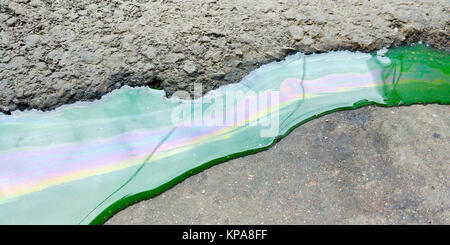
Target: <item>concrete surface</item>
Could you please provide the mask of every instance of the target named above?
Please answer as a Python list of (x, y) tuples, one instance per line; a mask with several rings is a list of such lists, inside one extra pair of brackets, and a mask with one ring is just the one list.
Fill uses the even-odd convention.
[(450, 5), (449, 0), (299, 0), (124, 0), (0, 0), (0, 112), (8, 113), (18, 109), (23, 110), (33, 108), (44, 110), (52, 109), (60, 105), (82, 100), (92, 100), (126, 84), (132, 86), (146, 85), (157, 88), (162, 88), (170, 95), (180, 89), (192, 92), (194, 83), (202, 83), (205, 92), (226, 83), (236, 82), (261, 64), (279, 59), (294, 51), (315, 52), (346, 49), (351, 50), (371, 51), (397, 44), (423, 41), (441, 49), (449, 49)]
[(450, 107), (443, 105), (415, 105), (393, 108), (367, 107), (351, 111), (337, 112), (309, 122), (299, 127), (269, 150), (220, 164), (191, 177), (155, 198), (137, 203), (113, 216), (106, 224), (446, 224), (450, 224)]

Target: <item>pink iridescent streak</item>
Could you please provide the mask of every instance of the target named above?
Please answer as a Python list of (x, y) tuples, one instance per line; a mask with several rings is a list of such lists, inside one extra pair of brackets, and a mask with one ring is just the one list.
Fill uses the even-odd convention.
[[(41, 186), (41, 182), (48, 182), (53, 179), (59, 179), (52, 184), (63, 182), (65, 176), (79, 172), (83, 172), (82, 178), (98, 174), (107, 173), (109, 167), (117, 165), (127, 167), (129, 162), (133, 160), (145, 158), (169, 132), (170, 128), (147, 132), (129, 132), (113, 137), (80, 144), (75, 142), (58, 145), (47, 146), (31, 149), (10, 150), (6, 152), (0, 152), (0, 199), (9, 196), (13, 196), (18, 192), (27, 193), (26, 189), (32, 189)], [(263, 111), (278, 105), (299, 99), (304, 95), (312, 96), (324, 93), (337, 93), (343, 89), (352, 89), (380, 84), (374, 77), (380, 77), (372, 71), (367, 73), (333, 74), (318, 79), (301, 81), (295, 78), (288, 78), (281, 83), (278, 101), (269, 99), (266, 108), (249, 108), (255, 105), (247, 102), (262, 97), (270, 98), (271, 91), (264, 91), (253, 96), (247, 97), (238, 103), (236, 107), (225, 112), (224, 118), (237, 115), (243, 112), (245, 116), (244, 121), (257, 116)], [(204, 126), (205, 122), (194, 121), (192, 125), (203, 125), (199, 126), (179, 125), (170, 137), (159, 147), (155, 153), (169, 152), (178, 148), (190, 145), (200, 144), (205, 141), (241, 126), (237, 120), (234, 125), (220, 125)], [(197, 120), (215, 120), (215, 118), (205, 119), (201, 118)], [(70, 181), (74, 179), (66, 179)]]

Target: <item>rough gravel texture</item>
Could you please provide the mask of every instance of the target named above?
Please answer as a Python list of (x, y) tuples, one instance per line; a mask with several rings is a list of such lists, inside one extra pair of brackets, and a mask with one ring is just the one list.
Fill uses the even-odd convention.
[(156, 0), (112, 1), (94, 0), (0, 0), (0, 113), (33, 108), (44, 110), (52, 109), (60, 105), (81, 100), (93, 100), (112, 90), (124, 85), (163, 88), (169, 96), (179, 89), (192, 91), (195, 81), (204, 85), (203, 92), (227, 83), (237, 82), (250, 71), (262, 64), (279, 59), (294, 51), (319, 52), (344, 49), (370, 51), (402, 43), (422, 41), (442, 49), (449, 49), (450, 4), (449, 0), (418, 0), (414, 1), (398, 0), (340, 0), (334, 1), (300, 0), (244, 0)]
[(220, 164), (191, 177), (155, 198), (137, 203), (113, 216), (106, 224), (445, 224), (450, 225), (450, 107), (439, 105), (416, 105), (407, 107), (387, 108), (367, 107), (351, 111), (338, 112), (310, 121), (296, 129), (269, 150)]

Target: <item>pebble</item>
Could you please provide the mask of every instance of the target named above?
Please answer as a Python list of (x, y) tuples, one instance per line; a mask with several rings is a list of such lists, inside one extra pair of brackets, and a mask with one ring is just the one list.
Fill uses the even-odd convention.
[(298, 26), (290, 26), (288, 29), (288, 31), (291, 37), (295, 40), (302, 40), (304, 36), (304, 33), (302, 28)]
[(183, 69), (184, 71), (190, 75), (194, 74), (197, 70), (197, 69), (193, 62), (192, 61), (188, 61), (184, 64)]
[(15, 17), (11, 17), (13, 18), (9, 18), (6, 22), (7, 25), (10, 26), (14, 25), (18, 19)]
[(27, 35), (26, 41), (26, 45), (28, 46), (32, 46), (36, 45), (39, 41), (40, 40), (40, 36), (38, 35), (29, 35), (28, 37)]
[(166, 56), (166, 62), (170, 64), (172, 64), (182, 60), (186, 57), (185, 56), (184, 54), (177, 53), (173, 53)]
[(151, 60), (156, 58), (156, 57), (158, 53), (158, 49), (154, 47), (148, 47), (143, 51), (142, 52), (142, 53), (146, 58)]
[(42, 5), (42, 2), (39, 0), (32, 0), (30, 3), (31, 6), (34, 7), (38, 7)]

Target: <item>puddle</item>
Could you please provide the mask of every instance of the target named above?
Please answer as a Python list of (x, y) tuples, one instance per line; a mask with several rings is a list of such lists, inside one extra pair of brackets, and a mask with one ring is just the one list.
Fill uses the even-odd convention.
[(136, 88), (124, 87), (94, 102), (82, 102), (63, 106), (51, 112), (29, 111), (0, 116), (0, 224), (98, 224), (119, 210), (137, 201), (154, 196), (189, 176), (217, 163), (266, 149), (299, 125), (316, 117), (339, 110), (352, 109), (371, 104), (390, 106), (433, 103), (450, 104), (450, 54), (420, 45), (393, 48), (370, 54), (344, 51), (310, 55), (295, 54), (282, 61), (265, 65), (246, 76), (240, 83), (224, 86), (196, 100), (166, 99), (163, 91), (146, 88)]

